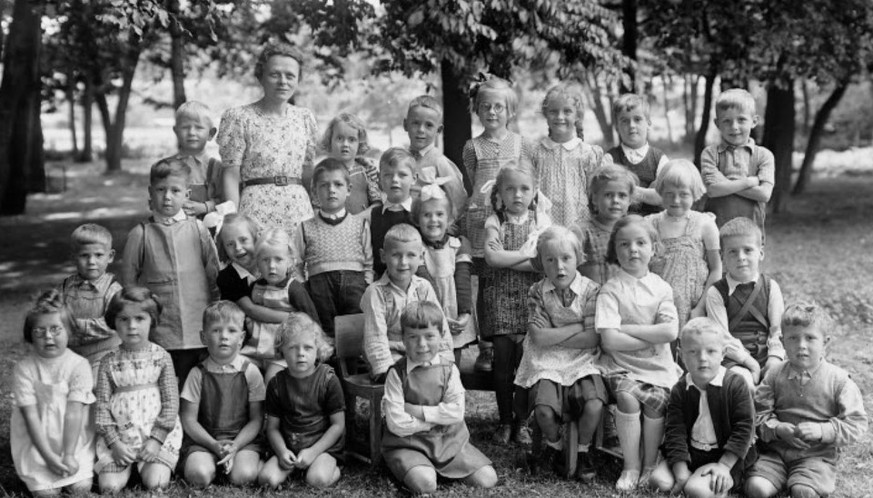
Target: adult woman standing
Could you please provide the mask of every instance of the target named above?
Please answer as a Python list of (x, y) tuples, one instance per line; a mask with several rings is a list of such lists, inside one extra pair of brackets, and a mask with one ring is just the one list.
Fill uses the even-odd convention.
[(256, 102), (227, 110), (223, 115), (217, 140), (223, 165), (224, 191), (227, 199), (236, 202), (240, 212), (249, 215), (263, 228), (271, 227), (282, 228), (292, 235), (301, 221), (313, 216), (309, 195), (302, 183), (303, 168), (312, 164), (317, 140), (317, 126), (313, 113), (308, 109), (293, 105), (288, 102), (297, 89), (301, 73), (302, 57), (297, 50), (286, 44), (271, 44), (264, 48), (255, 66), (255, 76), (263, 88), (264, 96)]

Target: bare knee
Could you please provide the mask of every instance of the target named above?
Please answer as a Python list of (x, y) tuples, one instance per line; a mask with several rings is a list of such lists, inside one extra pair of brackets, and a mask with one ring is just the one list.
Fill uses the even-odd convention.
[(98, 477), (98, 485), (101, 494), (117, 494), (125, 488), (125, 487), (130, 476), (125, 473), (101, 473)]
[(769, 481), (761, 477), (753, 476), (746, 481), (745, 490), (746, 493), (749, 498), (769, 498), (776, 495), (778, 491), (774, 485)]
[(640, 406), (638, 401), (634, 397), (629, 394), (622, 392), (618, 392), (620, 393), (616, 393), (616, 404), (619, 411), (625, 413), (638, 413), (640, 410)]
[(186, 481), (192, 486), (196, 488), (204, 488), (210, 485), (215, 478), (216, 471), (214, 467), (190, 462), (186, 464), (184, 475)]
[(477, 471), (467, 478), (465, 482), (469, 485), (480, 488), (488, 489), (496, 486), (498, 479), (495, 469), (491, 465), (487, 465), (477, 470)]
[(163, 464), (155, 463), (150, 463), (143, 466), (141, 474), (142, 485), (147, 489), (151, 490), (164, 488), (168, 486), (171, 474), (171, 469)]
[(70, 485), (65, 488), (71, 494), (90, 494), (91, 489), (93, 484), (93, 478), (89, 478)]
[(232, 484), (236, 486), (247, 486), (257, 481), (258, 477), (258, 469), (257, 465), (252, 465), (247, 462), (240, 463), (235, 463), (228, 478)]
[(696, 476), (692, 476), (686, 483), (683, 489), (686, 498), (710, 498), (715, 496), (711, 489), (710, 490), (709, 480)]
[(791, 486), (790, 491), (791, 498), (819, 498), (820, 495), (812, 488), (808, 486), (799, 484), (797, 485)]
[(671, 491), (675, 481), (671, 472), (665, 462), (661, 464), (659, 464), (649, 477), (649, 486), (662, 493), (667, 493)]
[(437, 481), (435, 469), (423, 466), (417, 466), (408, 471), (404, 479), (404, 483), (413, 493), (420, 494), (427, 494), (434, 493), (437, 489)]

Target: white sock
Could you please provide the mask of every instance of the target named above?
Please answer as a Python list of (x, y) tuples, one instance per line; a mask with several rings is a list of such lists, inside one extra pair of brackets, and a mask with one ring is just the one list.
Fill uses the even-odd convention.
[(644, 451), (643, 460), (645, 470), (653, 469), (657, 463), (658, 449), (663, 439), (665, 417), (653, 418), (643, 415), (642, 431), (643, 447)]
[(629, 413), (625, 413), (620, 411), (616, 412), (615, 422), (624, 461), (624, 470), (641, 470), (640, 451), (640, 441), (641, 433), (640, 412)]
[(563, 450), (563, 440), (559, 438), (557, 441), (549, 441), (547, 440), (545, 441), (546, 445), (556, 450), (561, 451)]
[(584, 444), (586, 445), (579, 444), (577, 448), (578, 448), (578, 453), (587, 453), (589, 450), (590, 444)]

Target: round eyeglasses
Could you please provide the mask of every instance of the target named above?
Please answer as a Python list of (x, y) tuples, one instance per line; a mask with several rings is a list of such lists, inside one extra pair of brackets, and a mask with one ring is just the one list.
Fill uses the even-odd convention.
[(484, 112), (489, 112), (494, 111), (492, 112), (498, 113), (503, 112), (506, 108), (504, 104), (500, 103), (491, 103), (483, 102), (478, 105), (479, 111)]
[(47, 328), (41, 327), (37, 327), (33, 328), (31, 332), (33, 337), (40, 339), (46, 339), (50, 334), (53, 338), (59, 336), (61, 332), (65, 330), (63, 326), (58, 325), (54, 325)]

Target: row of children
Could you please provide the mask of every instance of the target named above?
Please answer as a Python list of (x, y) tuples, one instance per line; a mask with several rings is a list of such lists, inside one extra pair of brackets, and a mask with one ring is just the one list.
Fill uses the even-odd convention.
[[(401, 312), (410, 301), (432, 300), (447, 312), (440, 348), (450, 362), (453, 350), (474, 340), (469, 331), (473, 313), (470, 266), (479, 277), (479, 326), (494, 342), (499, 419), (498, 438), (526, 441), (525, 419), (533, 406), (550, 448), (558, 450), (557, 423), (563, 416), (565, 392), (592, 367), (594, 358), (578, 358), (580, 350), (596, 350), (601, 337), (584, 333), (596, 299), (604, 303), (595, 328), (603, 337), (602, 347), (622, 375), (606, 378), (620, 409), (616, 421), (622, 446), (630, 446), (619, 487), (636, 486), (639, 470), (640, 409), (649, 450), (660, 436), (666, 392), (677, 378), (671, 355), (660, 347), (676, 339), (676, 325), (636, 330), (645, 340), (624, 329), (622, 319), (652, 312), (651, 306), (675, 299), (681, 323), (710, 305), (724, 332), (740, 330), (742, 343), (729, 349), (734, 362), (746, 364), (753, 382), (778, 346), (778, 311), (765, 303), (777, 301), (778, 287), (746, 262), (763, 254), (761, 236), (750, 247), (728, 248), (721, 238), (729, 277), (703, 294), (704, 289), (721, 277), (718, 233), (711, 219), (689, 209), (703, 193), (703, 184), (694, 166), (680, 161), (664, 163), (646, 142), (647, 108), (641, 98), (627, 97), (617, 106), (616, 121), (623, 143), (613, 156), (655, 179), (653, 190), (636, 189), (637, 179), (625, 169), (611, 165), (597, 148), (580, 141), (581, 97), (562, 85), (549, 91), (543, 106), (550, 135), (533, 148), (506, 127), (515, 109), (514, 93), (507, 83), (493, 78), (481, 86), (472, 99), (485, 131), (465, 147), (465, 166), (476, 184), (469, 202), (464, 201), (460, 174), (443, 175), (438, 167), (422, 168), (423, 149), (433, 161), (432, 145), (442, 126), (441, 110), (433, 99), (419, 98), (412, 103), (404, 126), (410, 134), (411, 152), (395, 148), (383, 154), (378, 174), (383, 203), (362, 216), (347, 215), (352, 173), (346, 156), (321, 162), (312, 178), (320, 212), (292, 235), (307, 287), (294, 280), (294, 258), (285, 233), (276, 229), (258, 237), (257, 228), (242, 215), (230, 216), (219, 234), (219, 247), (231, 262), (219, 275), (209, 236), (200, 223), (182, 223), (198, 207), (187, 199), (193, 162), (181, 156), (156, 163), (150, 178), (152, 218), (131, 231), (125, 249), (122, 281), (148, 285), (166, 310), (151, 337), (169, 350), (180, 384), (201, 360), (200, 311), (220, 294), (239, 303), (250, 321), (249, 357), (271, 377), (288, 366), (275, 360), (275, 335), (290, 310), (306, 310), (330, 331), (334, 314), (364, 310), (366, 354), (375, 378), (385, 380), (390, 366), (408, 351), (402, 339)], [(746, 213), (754, 218), (772, 184), (772, 161), (748, 139), (754, 120), (754, 103), (747, 94), (726, 92), (717, 104), (717, 119), (725, 147), (718, 146), (715, 165), (705, 161), (704, 173), (711, 198), (731, 201), (714, 209), (723, 219)], [(663, 275), (673, 287), (644, 281), (659, 237), (674, 246), (663, 255)], [(589, 413), (606, 400), (606, 384), (593, 381), (576, 389), (576, 402), (592, 401)], [(634, 197), (654, 205), (661, 202), (667, 209), (648, 220), (625, 216)], [(563, 261), (551, 279), (539, 241), (546, 233)], [(529, 292), (537, 291), (543, 308), (564, 317), (571, 329), (556, 329), (549, 313), (526, 307)], [(84, 245), (104, 247), (102, 253), (89, 257), (104, 268), (112, 258), (111, 245), (99, 238)], [(82, 276), (77, 293), (107, 298), (108, 282), (101, 291)], [(589, 368), (567, 370), (559, 346)], [(97, 343), (92, 360), (110, 348), (111, 334), (104, 334)], [(639, 377), (658, 380), (654, 394), (639, 389)], [(472, 243), (447, 235), (454, 222)], [(352, 121), (335, 120), (328, 133), (332, 136)], [(573, 232), (551, 229), (549, 213), (556, 223), (573, 226)], [(583, 455), (580, 477), (590, 477), (590, 460)], [(746, 328), (731, 327), (726, 317), (743, 317)], [(206, 145), (204, 140), (181, 141), (180, 148)], [(347, 137), (338, 152), (354, 157)], [(378, 280), (367, 287), (371, 260)], [(755, 233), (742, 226), (738, 234), (755, 241)], [(542, 267), (550, 284), (535, 285)], [(572, 273), (565, 262), (571, 252), (575, 256)], [(645, 466), (651, 468), (653, 451), (646, 451)], [(586, 430), (582, 448), (585, 454), (591, 431)], [(727, 259), (736, 253), (736, 272)], [(576, 274), (577, 263), (591, 280)], [(581, 296), (587, 305), (572, 309)], [(420, 234), (405, 222), (419, 224)], [(750, 289), (735, 284), (753, 282)], [(431, 283), (414, 274), (421, 271)]]

